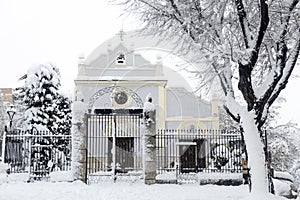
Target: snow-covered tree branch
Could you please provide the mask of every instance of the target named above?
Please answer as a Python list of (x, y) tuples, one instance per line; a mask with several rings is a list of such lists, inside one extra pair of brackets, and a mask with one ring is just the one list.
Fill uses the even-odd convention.
[[(199, 67), (198, 73), (215, 73), (219, 80), (226, 99), (225, 108), (235, 120), (239, 122), (244, 131), (246, 143), (253, 175), (253, 192), (267, 191), (266, 173), (264, 163), (265, 161), (262, 142), (260, 137), (262, 127), (266, 120), (268, 111), (271, 106), (286, 86), (296, 65), (299, 54), (299, 31), (300, 11), (299, 0), (288, 1), (284, 0), (261, 0), (257, 1), (247, 0), (191, 0), (187, 1), (171, 0), (113, 0), (124, 6), (125, 11), (136, 14), (141, 20), (146, 32), (155, 33), (166, 38), (177, 38), (176, 48), (181, 44), (182, 55)], [(205, 77), (212, 77), (203, 75), (201, 81), (206, 81)], [(204, 71), (203, 67), (203, 61), (207, 64)]]

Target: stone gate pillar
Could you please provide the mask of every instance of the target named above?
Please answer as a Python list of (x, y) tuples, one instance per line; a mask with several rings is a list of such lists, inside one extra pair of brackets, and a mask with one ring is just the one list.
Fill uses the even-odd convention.
[(152, 102), (152, 97), (148, 96), (144, 105), (143, 118), (144, 125), (143, 142), (143, 148), (144, 152), (143, 157), (143, 166), (144, 178), (145, 184), (154, 184), (156, 179), (156, 112), (154, 104)]
[(72, 169), (73, 177), (74, 180), (80, 180), (86, 183), (87, 177), (87, 168), (86, 170), (87, 157), (86, 152), (87, 154), (86, 141), (86, 127), (87, 115), (85, 114), (87, 109), (87, 105), (84, 102), (80, 101), (76, 101), (73, 103), (72, 110), (72, 161), (71, 165)]

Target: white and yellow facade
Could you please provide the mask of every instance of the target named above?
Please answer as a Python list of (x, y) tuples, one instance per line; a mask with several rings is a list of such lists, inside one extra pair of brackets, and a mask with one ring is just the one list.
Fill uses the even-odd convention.
[(213, 99), (211, 102), (205, 101), (194, 95), (190, 86), (187, 82), (181, 75), (170, 68), (162, 65), (160, 57), (154, 65), (137, 52), (141, 49), (155, 46), (154, 42), (150, 41), (149, 37), (139, 36), (131, 32), (125, 35), (112, 37), (99, 46), (86, 58), (80, 58), (78, 66), (78, 74), (75, 80), (75, 99), (82, 100), (88, 104), (91, 112), (96, 109), (110, 108), (120, 108), (124, 109), (135, 108), (140, 108), (148, 95), (151, 94), (154, 103), (156, 107), (157, 121), (157, 129), (210, 129), (219, 130), (219, 122), (218, 101)]

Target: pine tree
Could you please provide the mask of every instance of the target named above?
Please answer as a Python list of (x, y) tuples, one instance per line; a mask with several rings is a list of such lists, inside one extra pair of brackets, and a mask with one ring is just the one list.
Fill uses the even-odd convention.
[(29, 129), (45, 126), (46, 129), (51, 131), (53, 135), (54, 134), (65, 135), (70, 135), (71, 125), (71, 100), (67, 95), (63, 94), (59, 91), (60, 85), (60, 78), (59, 71), (57, 67), (52, 65), (39, 65), (30, 69), (27, 74), (20, 78), (20, 81), (24, 81), (22, 86), (15, 89), (13, 93), (15, 102), (18, 108), (18, 112), (24, 115), (23, 126), (21, 128)]
[(58, 68), (53, 65), (50, 64), (46, 65), (41, 65), (35, 66), (29, 69), (27, 74), (25, 77), (25, 86), (21, 89), (24, 93), (19, 96), (23, 96), (23, 102), (27, 108), (25, 112), (25, 122), (28, 126), (27, 125), (27, 129), (46, 129), (53, 133), (58, 129), (57, 121), (59, 118), (57, 104), (57, 100), (60, 95), (58, 91), (60, 86), (60, 76)]
[[(38, 147), (31, 151), (31, 164), (36, 163), (36, 165), (42, 166), (46, 169), (53, 160), (53, 153), (58, 154), (63, 153), (66, 157), (67, 161), (71, 159), (70, 152), (70, 144), (71, 114), (71, 108), (70, 110), (71, 103), (70, 99), (59, 92), (60, 86), (60, 76), (58, 68), (50, 64), (45, 65), (40, 65), (32, 67), (27, 71), (29, 72), (20, 79), (24, 81), (24, 85), (15, 90), (15, 95), (17, 102), (21, 103), (24, 110), (24, 123), (23, 128), (26, 130), (37, 130), (38, 132), (30, 132), (33, 134), (45, 134), (39, 131), (44, 130), (49, 131), (51, 135), (59, 135), (58, 137), (42, 137), (37, 140), (32, 141), (32, 145), (38, 145)], [(54, 164), (58, 167), (62, 169), (62, 161), (59, 160)], [(60, 135), (67, 135), (66, 138)], [(46, 170), (41, 173), (47, 173)]]
[(71, 100), (67, 97), (63, 95), (60, 94), (58, 97), (57, 101), (58, 117), (58, 123), (57, 121), (58, 126), (57, 133), (63, 135), (69, 135), (71, 130), (71, 122), (72, 118), (71, 107)]
[[(69, 98), (62, 95), (59, 95), (58, 99), (57, 99), (58, 119), (57, 123), (58, 127), (56, 134), (60, 135), (64, 135), (68, 136), (71, 135), (72, 118), (71, 105), (71, 101)], [(71, 140), (67, 137), (59, 137), (53, 144), (59, 151), (63, 152), (67, 159), (67, 160), (71, 161), (71, 149), (67, 147), (70, 147)]]

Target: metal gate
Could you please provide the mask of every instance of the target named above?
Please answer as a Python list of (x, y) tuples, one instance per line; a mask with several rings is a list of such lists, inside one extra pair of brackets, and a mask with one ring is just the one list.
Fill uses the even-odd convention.
[(206, 141), (203, 139), (198, 139), (189, 140), (183, 139), (179, 139), (179, 141), (177, 145), (179, 149), (179, 159), (180, 173), (184, 173), (197, 172), (199, 168), (204, 168), (206, 167), (205, 156), (200, 156), (200, 153), (205, 154), (205, 147)]
[(46, 131), (26, 130), (14, 130), (6, 133), (5, 140), (5, 149), (4, 162), (9, 164), (9, 171), (12, 173), (29, 173), (31, 178), (37, 180), (45, 177), (49, 177), (49, 173), (53, 171), (66, 171), (71, 170), (71, 134), (62, 135), (54, 134), (50, 132)]
[(87, 123), (87, 182), (95, 182), (101, 179), (106, 178), (115, 180), (130, 176), (131, 179), (133, 175), (140, 176), (142, 171), (142, 154), (141, 129), (142, 109), (97, 109), (94, 114), (88, 114)]

